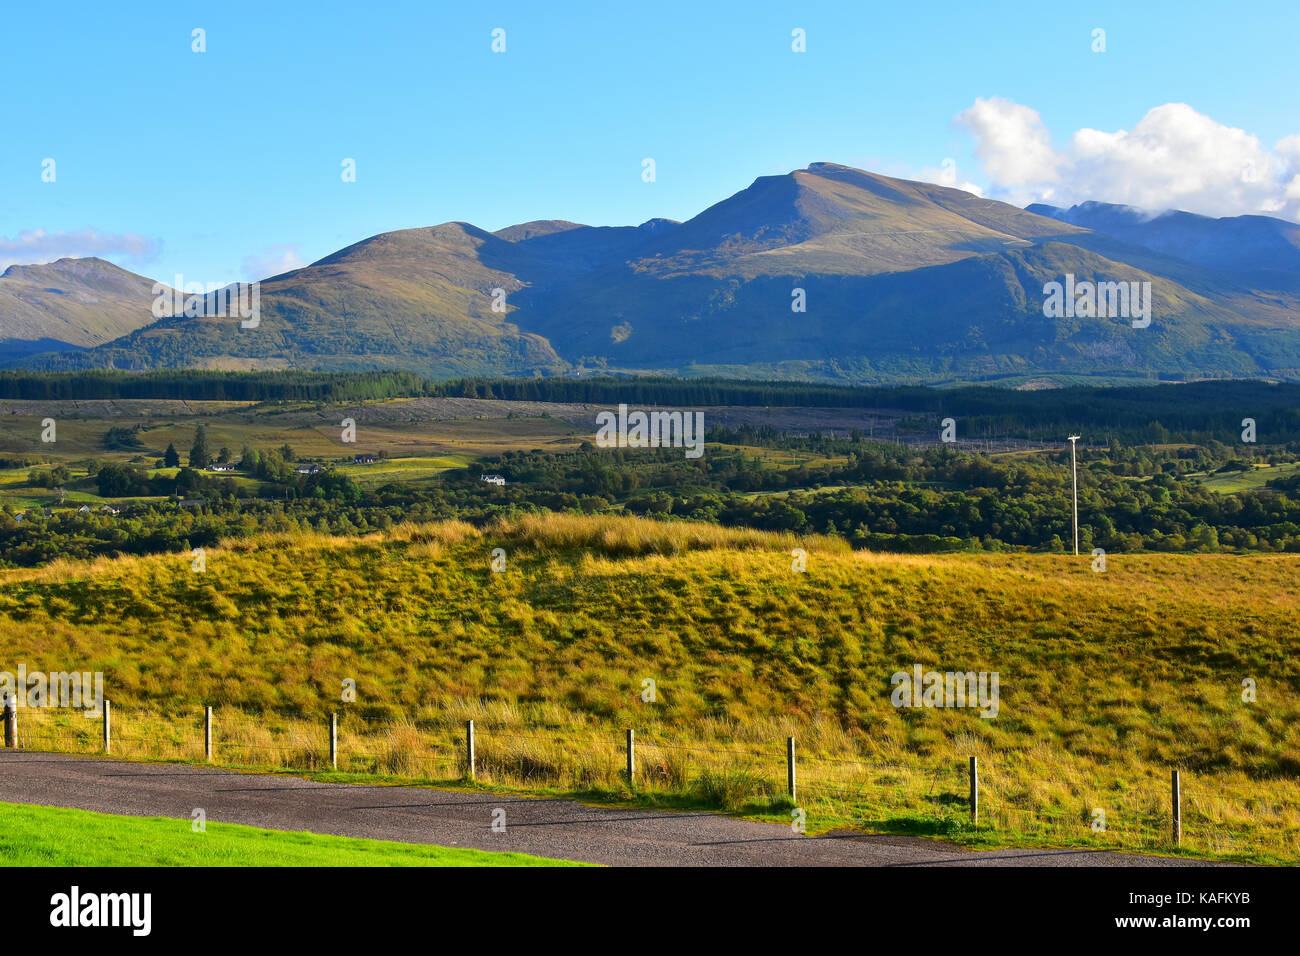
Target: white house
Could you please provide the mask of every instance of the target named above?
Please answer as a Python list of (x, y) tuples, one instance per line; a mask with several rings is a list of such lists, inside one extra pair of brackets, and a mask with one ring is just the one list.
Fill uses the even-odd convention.
[(506, 484), (506, 479), (502, 476), (498, 474), (485, 474), (480, 476), (480, 480), (489, 484), (503, 486)]

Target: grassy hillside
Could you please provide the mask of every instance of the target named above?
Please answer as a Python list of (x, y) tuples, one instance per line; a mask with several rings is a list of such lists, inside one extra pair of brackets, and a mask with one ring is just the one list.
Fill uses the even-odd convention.
[[(541, 299), (525, 289), (517, 321), (546, 335), (562, 354), (603, 355), (613, 367), (758, 366), (771, 362), (808, 364), (815, 375), (832, 368), (847, 382), (966, 380), (1046, 372), (1120, 376), (1136, 370), (1191, 377), (1208, 374), (1258, 375), (1265, 368), (1289, 368), (1300, 359), (1295, 332), (1272, 323), (1269, 365), (1261, 366), (1252, 352), (1225, 330), (1259, 334), (1234, 312), (1172, 280), (1065, 242), (1045, 242), (908, 270), (872, 275), (840, 274), (800, 258), (807, 243), (764, 254), (769, 274), (723, 280), (699, 270), (657, 274), (634, 264), (617, 281), (606, 272), (595, 273)], [(1134, 330), (1128, 319), (1096, 318), (1048, 319), (1043, 316), (1043, 285), (1068, 273), (1083, 281), (1151, 281), (1152, 326)], [(791, 290), (806, 290), (807, 312), (791, 313)]]
[(447, 223), (436, 227), (384, 233), (347, 247), (307, 267), (262, 281), (260, 323), (255, 329), (242, 329), (237, 318), (167, 318), (94, 352), (50, 360), (61, 367), (257, 369), (407, 369), (434, 376), (454, 374), (516, 374), (558, 370), (565, 365), (541, 337), (520, 333), (505, 313), (492, 311), (492, 288), (512, 294), (520, 288), (521, 261), (531, 261), (510, 243), (463, 223)]
[(9, 266), (0, 277), (0, 360), (21, 355), (34, 348), (86, 348), (99, 345), (153, 323), (153, 280), (137, 275), (96, 257), (60, 259), (54, 263)]
[[(1106, 573), (1092, 573), (1087, 557), (1003, 555), (906, 557), (852, 553), (840, 542), (683, 524), (554, 515), (513, 519), (481, 531), (459, 523), (402, 528), (357, 540), (305, 535), (257, 537), (208, 552), (206, 574), (191, 572), (188, 553), (0, 572), (0, 620), (9, 668), (101, 670), (142, 755), (195, 758), (200, 705), (220, 708), (223, 759), (246, 764), (276, 758), (307, 769), (322, 768), (320, 720), (329, 711), (344, 711), (347, 769), (433, 779), (456, 777), (458, 721), (471, 716), (484, 722), (482, 776), (499, 783), (628, 795), (620, 778), (619, 729), (634, 726), (647, 747), (636, 790), (781, 814), (784, 736), (799, 737), (812, 826), (851, 822), (884, 828), (961, 830), (963, 765), (974, 754), (985, 768), (986, 809), (999, 832), (1047, 842), (1159, 845), (1170, 766), (1185, 771), (1187, 843), (1198, 852), (1300, 861), (1300, 652), (1294, 588), (1300, 557), (1112, 556)], [(895, 709), (889, 676), (919, 663), (929, 670), (988, 671), (1000, 674), (1001, 708), (993, 720), (961, 709)], [(93, 748), (93, 721), (27, 712), (29, 732), (71, 735)], [(1097, 807), (1112, 821), (1103, 836), (1088, 827)], [(792, 571), (790, 550), (807, 548), (807, 572)], [(356, 680), (357, 703), (340, 703), (345, 678)], [(490, 551), (506, 552), (506, 572), (489, 570)], [(1258, 702), (1242, 702), (1242, 681), (1256, 681)], [(656, 681), (656, 702), (641, 700), (646, 678)], [(248, 716), (249, 711), (290, 711), (291, 717)]]
[(583, 866), (517, 853), (503, 853), (263, 829), (235, 824), (207, 823), (205, 832), (193, 832), (190, 821), (159, 817), (141, 818), (71, 809), (0, 803), (0, 861), (6, 866), (205, 866), (320, 866), (343, 867), (370, 866)]

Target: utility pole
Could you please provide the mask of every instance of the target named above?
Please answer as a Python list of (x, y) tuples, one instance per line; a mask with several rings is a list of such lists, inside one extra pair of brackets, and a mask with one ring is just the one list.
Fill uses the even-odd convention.
[(1068, 439), (1071, 443), (1072, 467), (1073, 504), (1074, 555), (1078, 556), (1079, 552), (1078, 511), (1077, 472), (1076, 444), (1080, 436), (1074, 435)]

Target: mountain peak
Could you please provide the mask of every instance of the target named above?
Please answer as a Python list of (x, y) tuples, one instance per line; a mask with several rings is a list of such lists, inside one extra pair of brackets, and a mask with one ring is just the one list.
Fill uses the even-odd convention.
[(0, 278), (22, 278), (36, 281), (40, 275), (59, 275), (68, 276), (80, 274), (101, 274), (107, 272), (129, 273), (112, 263), (99, 257), (63, 257), (51, 262), (26, 264), (13, 264), (6, 269)]
[(876, 175), (861, 169), (837, 163), (824, 161), (818, 161), (811, 163), (801, 171), (817, 174), (829, 172), (847, 172), (858, 173), (868, 175)]
[(680, 221), (666, 218), (660, 218), (656, 217), (645, 221), (637, 227), (641, 231), (650, 233), (659, 234), (669, 231), (682, 224)]
[(0, 276), (0, 342), (8, 343), (5, 349), (22, 355), (34, 349), (57, 348), (59, 344), (81, 348), (97, 346), (154, 322), (152, 310), (154, 280), (133, 273), (99, 257), (63, 257), (53, 262), (10, 265)]
[(590, 228), (582, 224), (560, 219), (545, 219), (526, 222), (506, 227), (492, 234), (511, 243), (577, 229)]

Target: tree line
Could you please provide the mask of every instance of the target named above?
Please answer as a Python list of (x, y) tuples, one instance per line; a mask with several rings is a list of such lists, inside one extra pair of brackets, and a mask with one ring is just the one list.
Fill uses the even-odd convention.
[[(96, 464), (90, 487), (122, 504), (122, 514), (35, 511), (19, 522), (10, 509), (0, 513), (0, 564), (27, 565), (53, 559), (174, 551), (265, 531), (306, 529), (346, 535), (391, 527), (394, 523), (456, 518), (478, 524), (517, 513), (625, 513), (666, 521), (688, 520), (844, 538), (855, 547), (886, 551), (1064, 551), (1072, 549), (1069, 453), (993, 458), (947, 447), (921, 448), (862, 440), (807, 436), (791, 440), (837, 453), (801, 461), (712, 446), (702, 459), (687, 460), (676, 449), (599, 449), (589, 445), (570, 452), (511, 452), (420, 486), (395, 482), (368, 489), (333, 471), (297, 476), (277, 450), (244, 450), (244, 464), (259, 482), (253, 487), (183, 466), (172, 478), (120, 463)], [(1300, 444), (1248, 453), (1234, 446), (1139, 448), (1118, 445), (1084, 456), (1079, 471), (1081, 549), (1116, 553), (1146, 550), (1188, 552), (1240, 551), (1300, 552), (1300, 470), (1262, 487), (1223, 495), (1200, 483), (1207, 474), (1235, 474), (1265, 461), (1300, 466)], [(477, 479), (482, 471), (497, 471), (509, 479), (505, 487), (490, 487)], [(202, 499), (182, 509), (175, 497)]]
[(1140, 442), (1232, 440), (1244, 431), (1243, 420), (1252, 419), (1260, 443), (1300, 440), (1300, 385), (1247, 381), (1215, 381), (1127, 387), (1077, 387), (1032, 391), (983, 386), (937, 389), (918, 386), (856, 387), (785, 381), (765, 382), (707, 378), (688, 379), (643, 376), (543, 377), (504, 379), (466, 378), (437, 382), (409, 372), (384, 371), (334, 373), (293, 371), (224, 372), (199, 370), (141, 372), (93, 371), (58, 373), (0, 370), (0, 400), (103, 400), (126, 399), (339, 403), (420, 397), (444, 397), (536, 402), (679, 407), (735, 406), (754, 407), (812, 407), (873, 410), (900, 416), (906, 434), (937, 435), (940, 420), (954, 417), (960, 437), (996, 437), (1059, 441), (1077, 431)]

